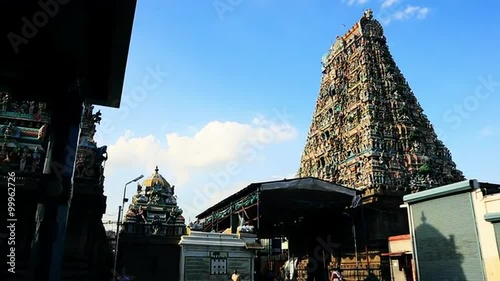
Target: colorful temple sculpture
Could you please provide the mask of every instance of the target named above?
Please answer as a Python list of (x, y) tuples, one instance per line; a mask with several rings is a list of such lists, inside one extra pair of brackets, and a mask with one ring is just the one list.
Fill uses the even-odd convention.
[(70, 210), (65, 249), (65, 257), (63, 265), (68, 269), (62, 272), (64, 278), (73, 278), (71, 274), (80, 275), (82, 279), (94, 280), (111, 279), (112, 255), (104, 226), (102, 222), (102, 217), (106, 210), (106, 197), (104, 193), (104, 170), (105, 162), (108, 158), (107, 151), (107, 146), (99, 146), (94, 139), (96, 131), (96, 126), (100, 124), (101, 118), (100, 110), (94, 113), (94, 106), (86, 103), (83, 110), (79, 143), (75, 159), (74, 192)]
[(104, 179), (104, 166), (102, 165), (107, 159), (107, 146), (98, 147), (94, 139), (94, 136), (96, 132), (96, 125), (100, 124), (102, 114), (99, 109), (94, 115), (93, 110), (94, 106), (90, 105), (86, 105), (83, 112), (82, 119), (79, 146), (78, 151), (76, 156), (75, 171), (76, 178), (82, 181), (91, 181), (95, 183), (102, 183)]
[[(43, 201), (47, 191), (41, 191), (44, 170), (51, 169), (56, 173), (64, 172), (66, 167), (63, 163), (54, 163), (50, 166), (46, 164), (46, 153), (50, 139), (48, 134), (51, 124), (51, 113), (46, 111), (46, 104), (30, 101), (20, 101), (12, 99), (10, 93), (0, 92), (1, 103), (0, 112), (0, 169), (2, 177), (6, 178), (8, 173), (15, 172), (16, 182), (16, 214), (18, 219), (16, 225), (16, 274), (14, 280), (30, 280), (28, 269), (33, 251), (31, 247), (39, 222), (36, 213), (38, 202)], [(81, 131), (78, 149), (76, 157), (77, 169), (75, 176), (73, 197), (70, 209), (61, 275), (61, 280), (107, 280), (111, 279), (112, 258), (108, 250), (108, 243), (103, 225), (101, 220), (106, 208), (106, 198), (104, 194), (103, 175), (104, 163), (107, 158), (106, 147), (98, 147), (93, 138), (102, 115), (92, 112), (93, 106), (85, 104), (81, 123)], [(2, 182), (6, 189), (7, 179)]]
[[(450, 152), (439, 139), (430, 122), (391, 55), (381, 25), (373, 16), (372, 10), (368, 9), (357, 23), (345, 34), (339, 37), (322, 58), (322, 77), (319, 94), (297, 175), (301, 177), (316, 177), (341, 185), (363, 191), (362, 201), (364, 208), (363, 219), (366, 223), (361, 241), (366, 240), (366, 252), (362, 262), (364, 267), (381, 268), (380, 252), (387, 251), (387, 240), (389, 236), (409, 233), (405, 211), (398, 208), (405, 194), (419, 191), (460, 181), (464, 179), (462, 172), (457, 169)], [(352, 253), (350, 258), (336, 261), (336, 266), (340, 266), (344, 270), (348, 267), (360, 266)], [(348, 254), (349, 249), (345, 249), (344, 256)], [(372, 260), (367, 260), (368, 252)]]
[(156, 166), (155, 172), (141, 184), (137, 184), (137, 190), (126, 212), (122, 230), (119, 237), (118, 254), (118, 268), (126, 268), (128, 274), (142, 280), (178, 280), (179, 276), (180, 240), (182, 235), (186, 234), (187, 230), (184, 217), (182, 215), (182, 209), (178, 207), (175, 192), (175, 186), (170, 184), (159, 172)]
[(374, 19), (371, 10), (367, 10), (362, 18), (344, 36), (339, 37), (322, 59), (322, 79), (315, 111), (298, 172), (299, 176), (314, 176), (358, 189), (366, 189), (365, 196), (376, 194), (392, 194), (400, 191), (409, 192), (422, 190), (462, 180), (463, 176), (452, 160), (450, 152), (438, 138), (433, 128), (391, 55), (380, 23)]
[(0, 117), (1, 121), (0, 130), (0, 166), (3, 172), (11, 171), (15, 171), (20, 175), (29, 175), (40, 174), (43, 167), (43, 161), (45, 158), (45, 149), (47, 141), (46, 136), (47, 128), (50, 122), (49, 114), (46, 111), (46, 104), (32, 101), (25, 101), (23, 102), (13, 101), (11, 95), (6, 92), (0, 92)]

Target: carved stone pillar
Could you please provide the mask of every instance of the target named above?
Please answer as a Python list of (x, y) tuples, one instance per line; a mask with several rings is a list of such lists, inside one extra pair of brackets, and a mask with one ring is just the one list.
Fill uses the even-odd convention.
[(40, 186), (40, 202), (38, 206), (36, 218), (36, 228), (32, 243), (32, 251), (30, 263), (32, 271), (29, 280), (42, 281), (59, 281), (61, 272), (67, 224), (73, 191), (73, 177), (76, 151), (80, 132), (80, 122), (83, 106), (82, 98), (73, 93), (69, 93), (64, 99), (59, 99), (48, 105), (52, 113), (52, 123), (50, 128), (50, 139), (44, 171), (44, 176)]

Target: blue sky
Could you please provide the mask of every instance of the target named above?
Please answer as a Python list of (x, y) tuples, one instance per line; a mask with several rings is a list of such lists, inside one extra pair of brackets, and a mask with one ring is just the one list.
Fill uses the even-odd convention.
[[(107, 219), (115, 220), (124, 183), (141, 174), (150, 175), (159, 164), (160, 172), (174, 185), (187, 220), (210, 205), (252, 182), (293, 176), (297, 170), (318, 92), (321, 75), (320, 59), (338, 35), (345, 33), (362, 15), (364, 9), (373, 8), (375, 17), (383, 23), (386, 36), (392, 54), (438, 134), (451, 151), (455, 162), (468, 178), (500, 183), (500, 153), (498, 138), (500, 131), (500, 76), (498, 4), (493, 1), (411, 1), (323, 0), (314, 1), (298, 0), (244, 0), (152, 1), (140, 0), (138, 4), (130, 49), (121, 109), (101, 108), (103, 119), (97, 135), (98, 145), (109, 145), (105, 188), (108, 199)], [(129, 198), (136, 186), (129, 185)]]

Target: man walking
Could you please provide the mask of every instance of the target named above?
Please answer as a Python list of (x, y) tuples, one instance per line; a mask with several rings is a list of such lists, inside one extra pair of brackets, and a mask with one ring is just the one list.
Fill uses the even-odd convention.
[(234, 270), (231, 278), (232, 281), (241, 281), (240, 275), (239, 274), (237, 270)]

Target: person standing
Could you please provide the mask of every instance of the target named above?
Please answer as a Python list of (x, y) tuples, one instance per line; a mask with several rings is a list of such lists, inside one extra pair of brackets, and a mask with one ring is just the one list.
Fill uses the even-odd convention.
[(328, 280), (333, 281), (343, 281), (345, 280), (340, 272), (335, 270), (336, 271), (332, 271), (330, 275), (330, 279)]
[(239, 274), (237, 270), (234, 270), (231, 278), (231, 281), (241, 281), (241, 279)]

